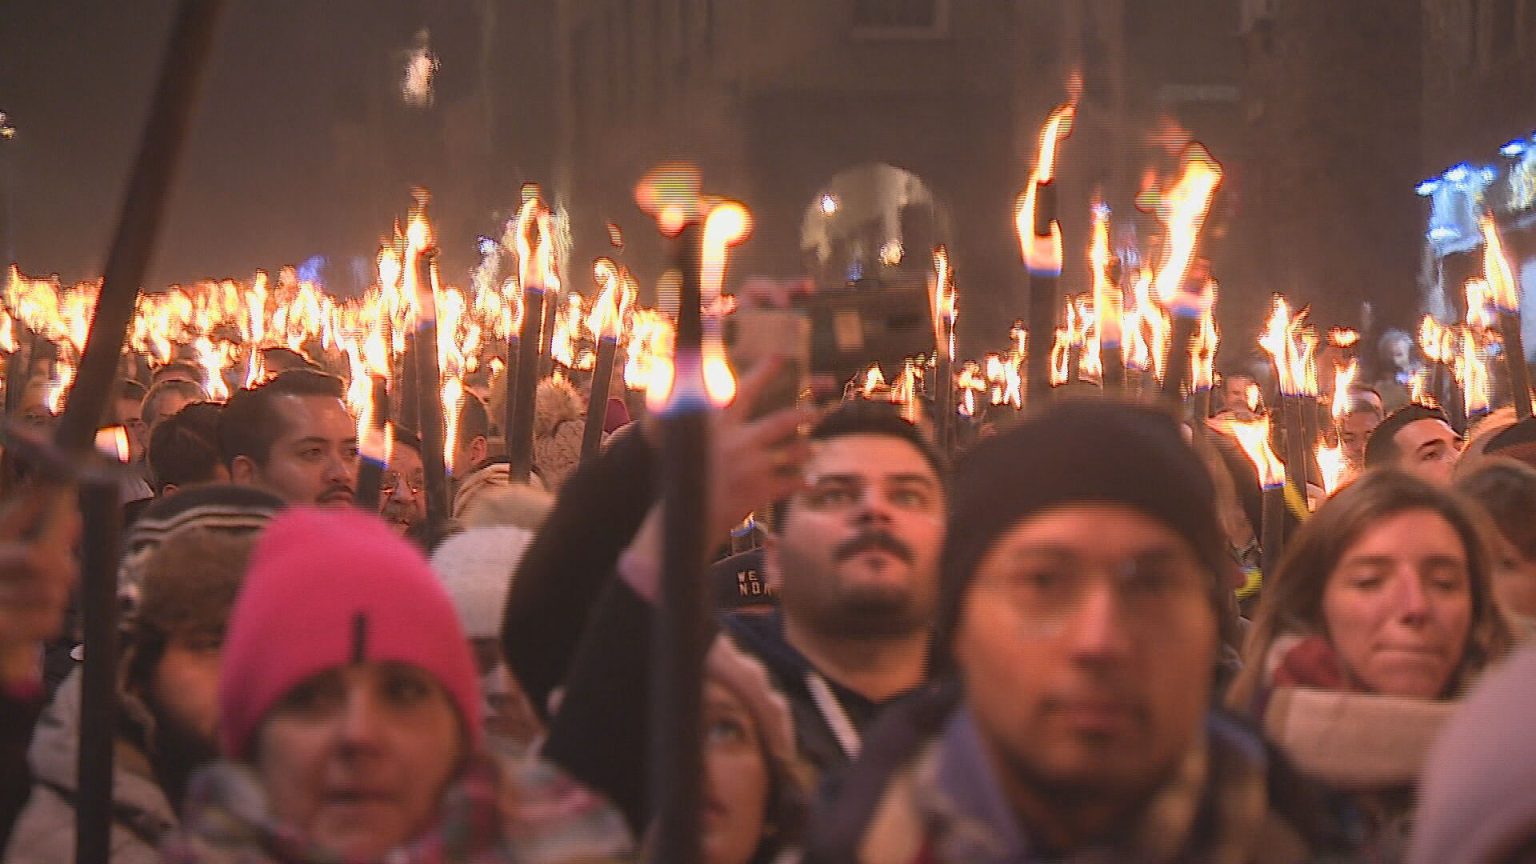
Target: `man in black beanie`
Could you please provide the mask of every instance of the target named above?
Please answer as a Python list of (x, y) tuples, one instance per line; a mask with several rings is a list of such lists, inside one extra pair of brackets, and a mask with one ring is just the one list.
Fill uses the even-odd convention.
[(819, 812), (807, 861), (909, 862), (1140, 861), (1258, 862), (1303, 860), (1327, 838), (1326, 823), (1278, 816), (1269, 790), (1284, 770), (1253, 732), (1214, 711), (1214, 682), (1222, 635), (1231, 622), (1222, 588), (1230, 563), (1218, 523), (1212, 481), (1171, 417), (1154, 409), (1101, 401), (1079, 401), (1057, 406), (978, 446), (958, 468), (951, 488), (947, 538), (940, 562), (940, 603), (931, 663), (938, 680), (925, 699), (905, 705), (881, 724), (830, 806)]

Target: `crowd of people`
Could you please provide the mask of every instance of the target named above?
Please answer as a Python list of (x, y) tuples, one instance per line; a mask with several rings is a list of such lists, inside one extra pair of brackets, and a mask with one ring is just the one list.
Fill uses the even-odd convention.
[[(1253, 574), (1260, 523), (1255, 472), (1217, 424), (1157, 405), (1098, 396), (1043, 400), (952, 457), (887, 403), (854, 398), (830, 406), (753, 410), (776, 370), (770, 362), (743, 378), (735, 402), (711, 418), (706, 535), (717, 539), (703, 681), (701, 845), (707, 864), (1004, 864), (1008, 862), (1536, 862), (1535, 648), (1522, 647), (1536, 628), (1536, 419), (1491, 414), (1463, 441), (1440, 411), (1356, 387), (1333, 422), (1350, 468), (1348, 483), (1290, 526), (1277, 572)], [(359, 500), (360, 441), (339, 379), (299, 363), (221, 403), (207, 401), (197, 367), (171, 363), (146, 390), (123, 386), (114, 410), (130, 441), (120, 588), (123, 599), (111, 820), (111, 862), (578, 862), (643, 858), (659, 806), (653, 775), (651, 684), (663, 555), (658, 419), (611, 406), (602, 451), (580, 459), (581, 401), (563, 381), (541, 385), (532, 479), (514, 480), (491, 405), (468, 392), (447, 445), (454, 471), (446, 525), (429, 524), (420, 437), (397, 426), (375, 500)], [(74, 861), (82, 679), (74, 594), (82, 536), (73, 489), (33, 481), (13, 462), (0, 521), (0, 843), (6, 863)], [(1229, 374), (1220, 413), (1252, 412), (1251, 380)], [(47, 410), (22, 415), (46, 429)]]

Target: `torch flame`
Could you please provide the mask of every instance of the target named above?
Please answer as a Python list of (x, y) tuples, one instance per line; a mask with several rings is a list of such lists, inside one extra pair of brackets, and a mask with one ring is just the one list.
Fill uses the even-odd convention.
[(1328, 339), (1331, 345), (1341, 348), (1348, 348), (1358, 344), (1361, 335), (1355, 329), (1335, 327), (1329, 330)]
[(95, 447), (98, 452), (125, 465), (130, 459), (130, 449), (128, 436), (125, 427), (115, 425), (97, 430), (95, 437)]
[(1339, 489), (1348, 469), (1347, 462), (1342, 445), (1330, 447), (1320, 443), (1316, 450), (1317, 461), (1322, 477), (1324, 491), (1326, 495), (1330, 496)]
[(1261, 415), (1251, 420), (1240, 420), (1230, 416), (1225, 416), (1213, 422), (1218, 430), (1235, 438), (1258, 472), (1261, 486), (1265, 488), (1277, 488), (1285, 484), (1285, 466), (1270, 447), (1270, 415)]
[(714, 312), (720, 300), (729, 249), (745, 241), (750, 234), (753, 226), (751, 215), (744, 205), (735, 201), (724, 201), (711, 208), (704, 222), (701, 258), (701, 302), (707, 311), (702, 349), (705, 386), (711, 400), (717, 406), (725, 406), (735, 399), (736, 383), (719, 336), (718, 317)]
[(1102, 204), (1094, 207), (1092, 237), (1090, 247), (1090, 260), (1093, 277), (1093, 303), (1096, 315), (1095, 341), (1094, 354), (1099, 353), (1099, 347), (1118, 352), (1122, 344), (1123, 312), (1124, 299), (1122, 290), (1115, 286), (1110, 276), (1111, 254), (1109, 240), (1110, 210)]
[(1166, 208), (1165, 222), (1167, 231), (1165, 256), (1154, 281), (1155, 295), (1160, 304), (1173, 307), (1178, 315), (1196, 317), (1208, 303), (1199, 293), (1191, 294), (1185, 290), (1184, 282), (1192, 262), (1199, 234), (1208, 213), (1213, 195), (1223, 176), (1221, 167), (1200, 144), (1191, 144), (1185, 158), (1184, 173), (1174, 187), (1163, 194), (1162, 200)]
[(1350, 404), (1349, 391), (1357, 376), (1359, 364), (1357, 360), (1352, 359), (1346, 368), (1334, 368), (1335, 378), (1331, 411), (1334, 420), (1339, 423), (1347, 412)]
[(1051, 112), (1041, 130), (1038, 146), (1038, 158), (1036, 164), (1035, 174), (1041, 184), (1053, 181), (1056, 161), (1056, 155), (1059, 142), (1070, 135), (1075, 111), (1075, 100), (1058, 106)]
[(586, 321), (586, 327), (596, 339), (617, 340), (628, 299), (625, 293), (618, 266), (608, 257), (600, 257), (594, 263), (594, 280), (603, 287)]
[(957, 316), (957, 293), (947, 247), (942, 244), (935, 248), (933, 255), (935, 272), (931, 295), (933, 325), (937, 349), (946, 352), (947, 359), (953, 361), (955, 357), (954, 327)]
[(441, 389), (441, 397), (445, 422), (444, 453), (445, 468), (450, 476), (455, 473), (455, 456), (457, 447), (459, 419), (464, 399), (462, 382), (456, 374), (444, 380)]
[(1195, 391), (1206, 391), (1212, 389), (1214, 381), (1214, 361), (1219, 344), (1219, 331), (1215, 322), (1214, 310), (1215, 286), (1211, 285), (1206, 291), (1213, 301), (1201, 313), (1197, 330), (1191, 344), (1191, 389)]
[(1485, 242), (1483, 259), (1485, 275), (1491, 287), (1492, 300), (1501, 313), (1518, 314), (1520, 305), (1519, 286), (1502, 246), (1501, 240), (1491, 214), (1485, 213), (1478, 222)]
[(1277, 383), (1281, 393), (1290, 396), (1316, 396), (1318, 392), (1315, 357), (1317, 342), (1316, 330), (1307, 322), (1308, 312), (1305, 308), (1293, 316), (1283, 296), (1277, 294), (1265, 331), (1257, 341), (1270, 355), (1277, 371)]
[(1491, 389), (1486, 355), (1471, 328), (1458, 328), (1460, 339), (1460, 349), (1455, 359), (1455, 374), (1463, 387), (1466, 412), (1469, 416), (1487, 413), (1491, 406)]

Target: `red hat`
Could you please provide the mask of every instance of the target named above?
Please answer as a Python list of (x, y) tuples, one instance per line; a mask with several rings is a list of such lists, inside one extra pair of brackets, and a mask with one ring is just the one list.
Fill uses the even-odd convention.
[(471, 742), (479, 744), (481, 699), (473, 658), (451, 601), (421, 553), (372, 514), (350, 509), (295, 507), (279, 515), (267, 526), (251, 557), (248, 573), (232, 614), (223, 651), (219, 693), (221, 746), (229, 758), (247, 758), (254, 734), (267, 712), (293, 687), (320, 672), (358, 662), (391, 660), (411, 664), (433, 675), (456, 704)]

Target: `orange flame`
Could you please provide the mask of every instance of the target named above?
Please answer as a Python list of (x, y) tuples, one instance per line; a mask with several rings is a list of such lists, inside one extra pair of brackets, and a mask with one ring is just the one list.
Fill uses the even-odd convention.
[(1335, 377), (1331, 413), (1336, 422), (1341, 421), (1344, 415), (1348, 413), (1350, 403), (1349, 394), (1349, 389), (1357, 377), (1359, 364), (1357, 360), (1352, 359), (1346, 367), (1334, 369)]
[(98, 430), (95, 436), (94, 443), (95, 449), (100, 453), (125, 465), (130, 459), (130, 446), (126, 429), (118, 424)]
[(603, 289), (593, 305), (591, 313), (586, 320), (586, 326), (594, 338), (616, 340), (625, 315), (626, 308), (631, 300), (623, 283), (618, 265), (607, 257), (600, 257), (594, 263), (594, 279)]
[(1318, 392), (1315, 357), (1317, 342), (1316, 330), (1307, 322), (1308, 312), (1305, 308), (1293, 316), (1283, 296), (1277, 294), (1265, 331), (1257, 341), (1270, 355), (1277, 371), (1277, 381), (1281, 394), (1293, 396), (1316, 396)]
[(1491, 388), (1486, 354), (1470, 328), (1457, 328), (1460, 336), (1460, 349), (1455, 359), (1455, 376), (1463, 386), (1466, 414), (1471, 415), (1486, 413), (1491, 408)]
[(933, 258), (935, 272), (930, 292), (932, 316), (936, 350), (944, 352), (948, 360), (953, 361), (955, 357), (954, 327), (957, 316), (957, 294), (947, 248), (943, 243), (934, 249)]
[[(977, 394), (984, 393), (987, 388), (987, 381), (983, 374), (979, 365), (974, 361), (965, 361), (958, 375), (956, 383), (960, 394), (960, 399), (957, 409), (962, 416), (974, 417), (977, 410)], [(996, 355), (988, 355), (989, 367)]]
[(445, 423), (444, 466), (451, 477), (456, 471), (455, 458), (457, 447), (459, 418), (464, 399), (462, 380), (456, 375), (445, 377), (441, 389), (441, 398)]
[(1093, 209), (1093, 228), (1089, 254), (1093, 279), (1093, 304), (1096, 316), (1093, 353), (1099, 355), (1101, 346), (1116, 350), (1122, 345), (1123, 310), (1124, 300), (1123, 291), (1114, 285), (1110, 276), (1111, 255), (1109, 240), (1109, 226), (1110, 212), (1108, 208), (1101, 205)]
[(1230, 416), (1225, 416), (1213, 422), (1218, 430), (1235, 438), (1258, 472), (1261, 486), (1265, 488), (1276, 488), (1284, 485), (1286, 479), (1285, 466), (1269, 446), (1270, 430), (1270, 415), (1261, 415), (1252, 420), (1240, 420)]
[(1211, 303), (1201, 313), (1198, 327), (1190, 347), (1191, 373), (1191, 390), (1198, 391), (1212, 389), (1214, 381), (1214, 361), (1219, 344), (1219, 331), (1215, 323), (1214, 306), (1217, 290), (1213, 282), (1206, 292), (1211, 297)]
[(1320, 443), (1316, 449), (1317, 462), (1322, 476), (1323, 486), (1325, 494), (1330, 496), (1339, 489), (1348, 471), (1348, 466), (1342, 445), (1330, 447)]
[(1053, 181), (1059, 142), (1070, 135), (1075, 112), (1075, 100), (1058, 106), (1051, 112), (1041, 130), (1038, 143), (1038, 156), (1034, 173), (1041, 184)]
[(1199, 234), (1208, 213), (1213, 195), (1223, 176), (1221, 167), (1200, 144), (1192, 144), (1187, 151), (1183, 174), (1174, 187), (1163, 194), (1162, 201), (1166, 208), (1165, 222), (1167, 233), (1163, 261), (1154, 280), (1154, 294), (1161, 304), (1174, 307), (1182, 314), (1192, 316), (1199, 314), (1209, 302), (1200, 295), (1187, 293), (1184, 283), (1192, 262)]
[(1520, 305), (1519, 286), (1502, 246), (1501, 240), (1491, 214), (1485, 213), (1478, 222), (1485, 242), (1483, 259), (1485, 275), (1491, 287), (1492, 300), (1501, 313), (1518, 314)]
[(751, 214), (744, 205), (735, 201), (724, 201), (711, 208), (704, 221), (701, 256), (700, 293), (706, 316), (702, 349), (705, 386), (711, 400), (717, 406), (727, 405), (735, 399), (736, 382), (725, 353), (719, 332), (717, 308), (720, 301), (729, 249), (745, 241), (752, 231), (753, 225)]
[(1465, 322), (1469, 328), (1484, 329), (1498, 326), (1498, 311), (1495, 307), (1493, 290), (1487, 280), (1473, 276), (1465, 284), (1466, 308)]
[(1354, 346), (1359, 342), (1360, 334), (1355, 329), (1335, 327), (1329, 330), (1328, 337), (1329, 343), (1340, 348), (1348, 348)]

